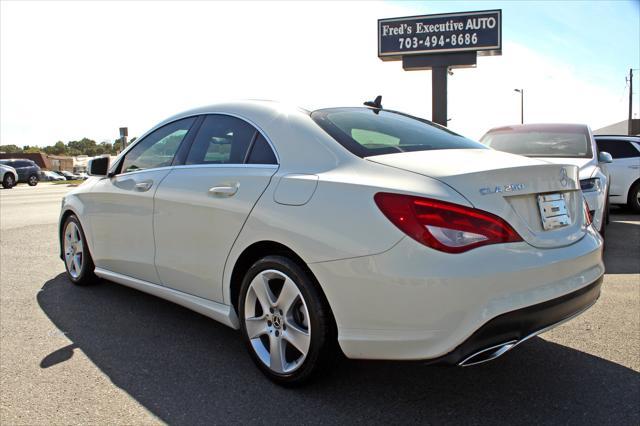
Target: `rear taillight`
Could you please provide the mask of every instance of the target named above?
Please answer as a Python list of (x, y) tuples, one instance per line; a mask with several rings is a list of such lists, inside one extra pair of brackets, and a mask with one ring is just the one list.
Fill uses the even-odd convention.
[(377, 193), (374, 197), (376, 203), (385, 216), (400, 229), (412, 238), (421, 243), (434, 249), (449, 253), (461, 253), (484, 245), (522, 241), (522, 239), (506, 221), (494, 215), (484, 211), (455, 204), (431, 199), (407, 195), (391, 193)]
[(590, 212), (589, 207), (585, 199), (584, 201), (584, 210), (586, 226), (589, 226), (592, 222), (592, 216)]

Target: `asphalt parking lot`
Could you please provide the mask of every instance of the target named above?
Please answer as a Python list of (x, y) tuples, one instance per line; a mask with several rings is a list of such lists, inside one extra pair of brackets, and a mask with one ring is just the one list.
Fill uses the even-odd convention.
[(615, 208), (608, 233), (605, 259), (607, 272), (599, 302), (585, 314), (526, 343), (495, 362), (468, 368), (429, 366), (417, 363), (337, 361), (333, 371), (305, 388), (290, 391), (271, 384), (254, 367), (237, 332), (186, 309), (128, 288), (107, 282), (88, 288), (74, 288), (65, 277), (57, 249), (56, 224), (62, 195), (69, 189), (66, 185), (41, 184), (33, 188), (22, 185), (0, 193), (0, 424), (227, 424), (231, 423), (284, 424), (418, 423), (495, 424), (640, 424), (640, 216)]

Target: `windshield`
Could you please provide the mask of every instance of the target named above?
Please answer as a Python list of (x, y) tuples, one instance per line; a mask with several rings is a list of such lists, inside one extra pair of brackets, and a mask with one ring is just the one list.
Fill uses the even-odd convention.
[(530, 157), (556, 157), (579, 158), (592, 158), (590, 138), (586, 130), (581, 130), (573, 127), (569, 129), (556, 128), (552, 130), (517, 128), (519, 129), (497, 130), (488, 132), (480, 141), (486, 145), (497, 150)]
[(310, 115), (314, 121), (339, 143), (355, 155), (363, 157), (402, 152), (447, 149), (487, 149), (483, 145), (459, 135), (428, 121), (393, 111), (377, 110), (366, 108), (334, 108), (315, 111)]

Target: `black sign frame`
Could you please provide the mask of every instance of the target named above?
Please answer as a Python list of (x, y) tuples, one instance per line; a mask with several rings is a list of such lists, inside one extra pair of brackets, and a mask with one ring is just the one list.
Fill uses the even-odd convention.
[[(502, 9), (494, 9), (490, 10), (474, 11), (424, 15), (420, 15), (392, 18), (378, 19), (378, 58), (384, 61), (402, 60), (402, 56), (424, 55), (475, 51), (479, 55), (501, 55), (502, 45)], [(498, 18), (497, 26), (497, 44), (493, 45), (478, 47), (476, 46), (435, 49), (419, 50), (402, 50), (382, 52), (382, 24), (397, 23), (404, 21), (428, 20), (433, 19), (468, 17), (480, 17), (488, 14), (497, 14)], [(406, 37), (416, 37), (413, 34)]]

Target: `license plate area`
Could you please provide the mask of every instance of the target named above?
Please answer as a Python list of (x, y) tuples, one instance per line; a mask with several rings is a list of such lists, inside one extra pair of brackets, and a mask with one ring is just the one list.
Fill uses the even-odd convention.
[(564, 196), (560, 193), (554, 193), (552, 194), (542, 194), (538, 195), (538, 204), (541, 216), (542, 224), (544, 230), (551, 230), (570, 225), (571, 222), (569, 212), (566, 206), (566, 202)]

